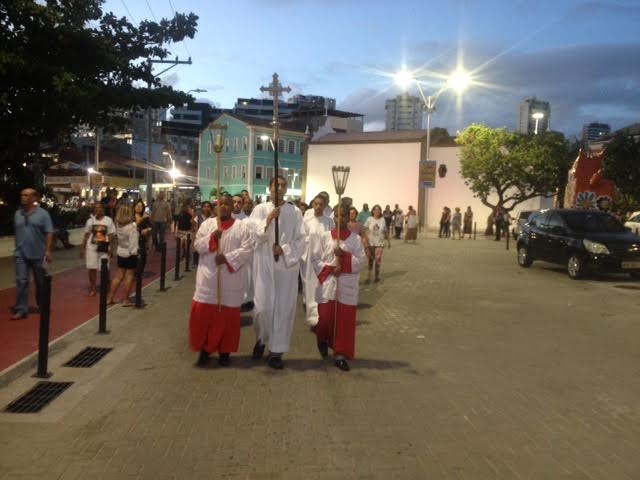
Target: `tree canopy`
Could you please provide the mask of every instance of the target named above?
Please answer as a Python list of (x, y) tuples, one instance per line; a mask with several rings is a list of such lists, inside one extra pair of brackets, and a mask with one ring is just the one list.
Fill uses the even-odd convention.
[(636, 141), (632, 136), (624, 133), (618, 133), (605, 148), (604, 161), (604, 174), (606, 178), (614, 181), (618, 188), (622, 198), (616, 203), (625, 208), (635, 208), (640, 205), (640, 142)]
[(546, 132), (540, 135), (526, 135), (507, 131), (506, 129), (494, 129), (474, 123), (458, 136), (457, 142), (461, 149), (461, 173), (466, 183), (483, 204), (493, 209), (499, 206), (509, 212), (517, 205), (529, 199), (539, 196), (550, 196), (556, 193), (556, 189), (563, 187), (571, 161), (571, 157), (568, 143), (563, 134), (556, 132)]

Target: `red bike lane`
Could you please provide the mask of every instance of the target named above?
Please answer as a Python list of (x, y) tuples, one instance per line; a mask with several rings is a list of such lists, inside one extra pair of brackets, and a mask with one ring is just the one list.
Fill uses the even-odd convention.
[[(88, 321), (99, 313), (99, 295), (92, 297), (88, 296), (88, 283), (87, 270), (81, 266), (52, 275), (52, 286), (50, 328), (50, 342)], [(10, 320), (10, 308), (15, 305), (16, 295), (16, 287), (0, 290), (0, 373), (25, 358), (37, 350), (38, 346), (40, 315), (31, 313), (25, 320)], [(160, 278), (160, 253), (151, 253), (143, 277), (143, 287)], [(167, 273), (175, 268), (175, 253), (172, 248), (167, 254), (166, 264)], [(30, 306), (36, 305), (33, 282), (30, 287)], [(115, 260), (111, 264), (111, 275), (115, 274)], [(121, 285), (117, 299), (121, 298), (124, 291)], [(185, 267), (183, 259), (181, 270)]]

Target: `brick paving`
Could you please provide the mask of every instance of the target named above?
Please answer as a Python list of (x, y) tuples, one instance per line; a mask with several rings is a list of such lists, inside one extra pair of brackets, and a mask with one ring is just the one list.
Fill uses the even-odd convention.
[[(536, 264), (529, 270), (517, 268), (514, 251), (505, 252), (503, 243), (428, 239), (415, 246), (397, 242), (383, 254), (383, 283), (362, 289), (357, 338), (357, 357), (348, 374), (320, 361), (313, 336), (304, 327), (301, 310), (285, 370), (277, 372), (248, 358), (254, 339), (250, 319), (245, 317), (240, 352), (229, 369), (196, 370), (185, 338), (194, 273), (190, 274), (164, 294), (154, 294), (144, 312), (117, 308), (110, 312), (111, 336), (95, 336), (95, 325), (86, 326), (65, 338), (69, 351), (62, 350), (51, 360), (52, 380), (62, 381), (76, 374), (76, 383), (47, 409), (26, 419), (0, 413), (0, 479), (321, 479), (640, 479), (640, 323), (639, 284), (621, 276), (575, 282), (553, 265)], [(111, 363), (81, 375), (59, 366), (82, 345), (114, 345)], [(0, 400), (19, 385), (36, 382), (26, 375), (0, 389)], [(57, 417), (46, 413), (58, 409)]]

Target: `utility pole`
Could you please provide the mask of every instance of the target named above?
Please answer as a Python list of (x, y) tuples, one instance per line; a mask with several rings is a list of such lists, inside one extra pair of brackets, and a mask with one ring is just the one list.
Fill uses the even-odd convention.
[[(146, 204), (150, 206), (153, 196), (152, 188), (153, 182), (153, 173), (150, 168), (152, 152), (152, 130), (151, 107), (149, 106), (146, 113), (147, 121), (146, 129), (147, 137), (145, 171), (146, 197)], [(192, 65), (192, 61), (190, 56), (187, 61), (181, 61), (177, 56), (174, 60), (154, 59), (149, 58), (147, 61), (147, 65), (149, 76), (148, 85), (149, 91), (152, 86), (152, 78), (158, 77), (177, 65), (184, 64)], [(151, 71), (153, 64), (169, 64), (169, 66), (157, 74), (153, 75)]]

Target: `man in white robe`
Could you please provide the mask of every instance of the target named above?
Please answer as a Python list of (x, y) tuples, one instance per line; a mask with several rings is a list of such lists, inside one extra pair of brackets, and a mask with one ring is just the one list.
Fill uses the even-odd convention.
[[(271, 198), (275, 200), (277, 194), (278, 208), (271, 202), (256, 205), (252, 213), (250, 219), (255, 242), (253, 269), (254, 287), (254, 324), (257, 340), (253, 350), (252, 359), (262, 359), (266, 345), (270, 353), (269, 366), (275, 369), (283, 369), (282, 354), (288, 351), (295, 318), (298, 287), (299, 262), (304, 250), (305, 243), (303, 220), (300, 211), (293, 205), (283, 201), (288, 186), (284, 177), (274, 177), (270, 183)], [(279, 234), (277, 246), (275, 242), (275, 221), (278, 217)], [(278, 262), (273, 257), (277, 256)]]
[(315, 212), (312, 217), (304, 219), (305, 232), (306, 236), (305, 251), (301, 260), (301, 275), (303, 283), (303, 298), (306, 306), (305, 315), (306, 323), (313, 329), (318, 322), (318, 308), (315, 296), (315, 291), (318, 284), (318, 279), (312, 265), (309, 261), (309, 253), (312, 249), (320, 234), (332, 230), (335, 226), (333, 219), (325, 215), (326, 204), (325, 199), (321, 194), (312, 199), (310, 211)]
[[(251, 254), (248, 262), (244, 270), (245, 282), (246, 282), (245, 297), (241, 307), (241, 311), (251, 311), (254, 307), (253, 298), (254, 294), (252, 269), (253, 255)], [(232, 197), (233, 201), (233, 206), (232, 217), (239, 221), (248, 221), (249, 216), (243, 211), (244, 201), (243, 195), (236, 194)]]
[(230, 362), (229, 353), (237, 351), (240, 337), (240, 306), (244, 298), (245, 280), (242, 272), (251, 254), (251, 237), (247, 224), (231, 217), (231, 196), (221, 196), (218, 202), (221, 218), (220, 227), (216, 217), (209, 218), (203, 222), (197, 232), (194, 242), (194, 247), (199, 254), (199, 263), (196, 276), (196, 287), (193, 299), (189, 327), (190, 344), (193, 351), (200, 351), (200, 356), (196, 365), (202, 367), (207, 364), (211, 353), (219, 352), (219, 365), (228, 366)]
[[(326, 191), (322, 191), (317, 195), (322, 197), (325, 201), (325, 205), (323, 213), (326, 217), (333, 218), (333, 210), (330, 205), (330, 195)], [(305, 212), (304, 217), (305, 220), (309, 219), (315, 216), (315, 214), (312, 208), (308, 208)]]

